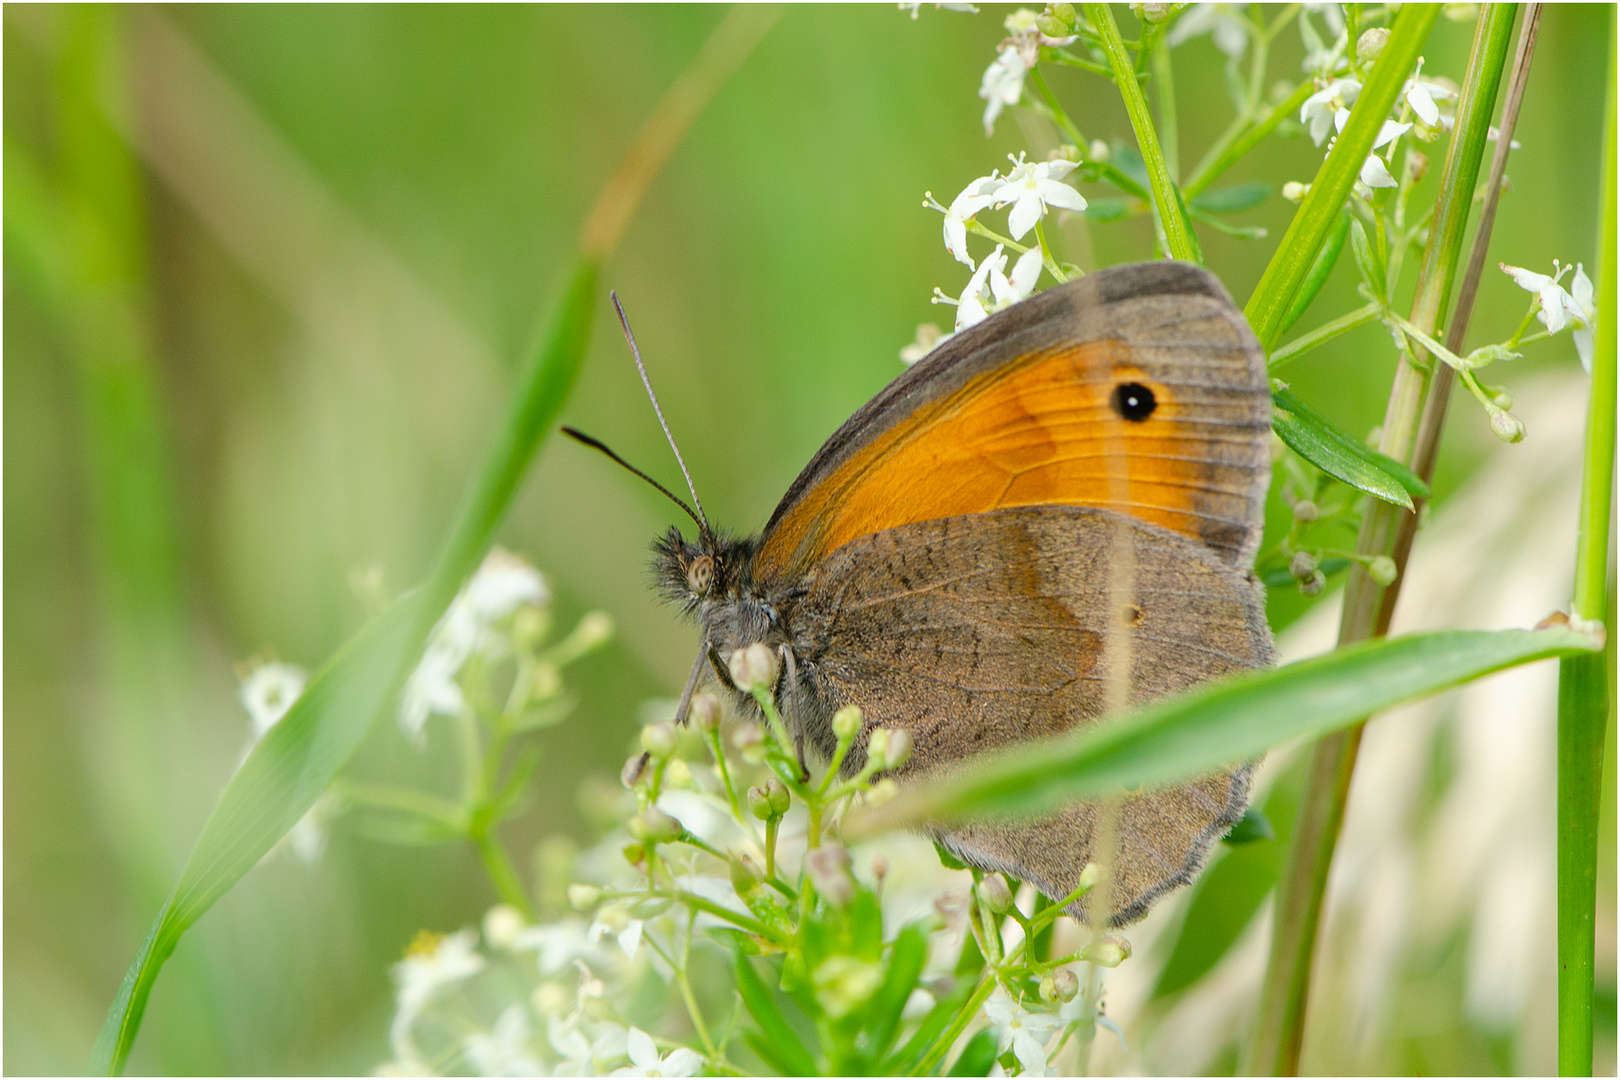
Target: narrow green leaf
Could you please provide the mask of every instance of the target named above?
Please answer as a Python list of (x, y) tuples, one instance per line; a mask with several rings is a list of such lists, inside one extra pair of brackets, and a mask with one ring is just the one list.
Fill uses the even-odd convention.
[(993, 1029), (985, 1028), (977, 1033), (968, 1043), (946, 1075), (955, 1076), (983, 1077), (987, 1075), (996, 1062), (998, 1046)]
[(1373, 70), (1357, 98), (1346, 126), (1316, 177), (1244, 310), (1263, 348), (1269, 352), (1276, 343), (1285, 316), (1322, 243), (1334, 225), (1362, 165), (1418, 57), (1441, 9), (1437, 4), (1408, 4), (1401, 7)]
[(1564, 628), (1529, 630), (1450, 632), (1368, 641), (1278, 669), (1246, 673), (1200, 686), (1187, 694), (1155, 702), (1120, 720), (996, 756), (970, 775), (910, 792), (846, 825), (848, 836), (983, 813), (1033, 814), (1077, 798), (1099, 798), (1128, 789), (1175, 783), (1260, 754), (1284, 740), (1332, 731), (1393, 706), (1502, 669), (1549, 657), (1588, 654), (1601, 646), (1591, 636)]
[(1346, 214), (1345, 219), (1349, 221), (1350, 244), (1357, 267), (1363, 281), (1376, 299), (1382, 302), (1388, 302), (1387, 283), (1383, 260), (1374, 252), (1362, 222)]
[(1330, 276), (1341, 253), (1353, 219), (1350, 214), (1342, 214), (1337, 219), (1311, 265), (1278, 329), (1279, 336), (1292, 327), (1310, 306)]
[(817, 1075), (818, 1071), (810, 1052), (803, 1046), (777, 1005), (774, 997), (745, 955), (738, 951), (735, 964), (735, 979), (739, 993), (748, 1012), (760, 1029), (764, 1042), (768, 1044), (784, 1075), (799, 1076)]
[(1256, 207), (1272, 194), (1273, 186), (1264, 182), (1252, 181), (1202, 193), (1192, 200), (1190, 206), (1209, 213), (1222, 214), (1239, 212)]
[(884, 980), (866, 1008), (867, 1018), (865, 1025), (868, 1035), (868, 1053), (875, 1060), (887, 1052), (900, 1026), (901, 1015), (926, 961), (928, 950), (928, 938), (922, 927), (914, 923), (904, 928), (893, 943)]
[(965, 1005), (975, 990), (975, 979), (963, 979), (949, 996), (939, 1000), (923, 1019), (915, 1033), (884, 1065), (882, 1072), (888, 1075), (910, 1075), (954, 1017)]
[(1285, 388), (1273, 392), (1273, 428), (1284, 443), (1318, 468), (1337, 479), (1390, 503), (1413, 509), (1413, 498), (1428, 497), (1429, 487), (1407, 467), (1367, 446), (1317, 412)]
[(343, 648), (310, 683), (303, 696), (254, 749), (227, 786), (191, 854), (179, 880), (125, 978), (96, 1042), (90, 1066), (92, 1073), (120, 1073), (138, 1031), (152, 984), (182, 934), (272, 848), (327, 788), (389, 702), (435, 620), (483, 554), (530, 459), (561, 408), (585, 355), (595, 299), (596, 263), (581, 258), (552, 314), (545, 337), (502, 429), (488, 454), (429, 587), (398, 603)]
[(1241, 818), (1222, 839), (1222, 843), (1230, 847), (1237, 847), (1261, 841), (1268, 841), (1276, 839), (1276, 833), (1268, 814), (1256, 807), (1250, 806)]

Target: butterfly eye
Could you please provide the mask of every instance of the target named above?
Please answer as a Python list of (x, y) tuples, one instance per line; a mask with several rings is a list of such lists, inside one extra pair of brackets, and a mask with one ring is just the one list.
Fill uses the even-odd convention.
[(1117, 386), (1112, 396), (1112, 407), (1120, 416), (1129, 421), (1136, 422), (1143, 422), (1154, 412), (1157, 403), (1152, 390), (1140, 383), (1128, 383)]
[(686, 578), (688, 586), (695, 594), (706, 595), (712, 584), (714, 576), (714, 559), (708, 555), (700, 555), (689, 564), (686, 571)]

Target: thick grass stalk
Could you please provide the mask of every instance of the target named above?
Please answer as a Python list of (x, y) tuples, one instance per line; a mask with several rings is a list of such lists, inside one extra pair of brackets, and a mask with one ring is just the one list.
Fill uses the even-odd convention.
[(1166, 245), (1172, 258), (1202, 264), (1202, 254), (1166, 161), (1145, 96), (1137, 79), (1132, 61), (1121, 38), (1111, 10), (1106, 3), (1086, 3), (1083, 7), (1086, 17), (1101, 40), (1127, 111), (1150, 181), (1155, 209), (1163, 230)]
[(573, 387), (588, 346), (600, 264), (612, 251), (648, 185), (717, 88), (732, 73), (778, 16), (774, 8), (737, 8), (729, 14), (644, 127), (599, 198), (581, 234), (580, 251), (507, 414), (458, 513), (442, 555), (426, 587), (398, 603), (348, 644), (314, 679), (290, 711), (251, 752), (222, 795), (177, 883), (128, 971), (96, 1042), (90, 1072), (120, 1074), (139, 1030), (146, 1003), (161, 967), (185, 932), (283, 837), (323, 792), (356, 749), (405, 676), (433, 624), (486, 551), (530, 463)]
[[(1285, 870), (1278, 887), (1271, 950), (1262, 990), (1256, 1031), (1243, 1063), (1250, 1075), (1294, 1075), (1298, 1072), (1316, 937), (1330, 867), (1349, 792), (1363, 724), (1326, 737), (1311, 749), (1304, 793)], [(1429, 335), (1440, 322), (1455, 279), (1469, 211), (1511, 37), (1516, 5), (1486, 5), (1479, 16), (1441, 183), (1429, 244), (1414, 296), (1410, 321)], [(1413, 345), (1411, 355), (1403, 355), (1392, 387), (1379, 451), (1398, 461), (1409, 462), (1419, 442), (1419, 427), (1433, 369), (1440, 365)], [(1384, 634), (1388, 623), (1377, 624), (1385, 593), (1358, 563), (1350, 568), (1339, 640), (1341, 647)], [(1391, 554), (1399, 516), (1412, 512), (1378, 500), (1368, 504), (1356, 551), (1367, 557)], [(1368, 86), (1378, 81), (1389, 53), (1387, 44)], [(1406, 6), (1397, 21), (1417, 7)]]
[[(1611, 699), (1605, 655), (1561, 661), (1558, 708), (1557, 855), (1558, 1063), (1560, 1076), (1588, 1076), (1592, 1074), (1593, 998), (1597, 850), (1605, 734)], [(1616, 58), (1614, 33), (1611, 27), (1604, 132), (1595, 333), (1579, 517), (1572, 617), (1593, 623), (1605, 617), (1609, 532), (1616, 445), (1616, 251)]]

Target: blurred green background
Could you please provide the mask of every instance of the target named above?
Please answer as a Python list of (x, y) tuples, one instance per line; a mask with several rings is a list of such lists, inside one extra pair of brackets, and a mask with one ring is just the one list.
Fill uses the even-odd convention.
[[(580, 220), (645, 116), (722, 16), (721, 9), (678, 7), (208, 7), (109, 10), (8, 6), (5, 11), (5, 1053), (8, 1072), (80, 1071), (113, 992), (243, 747), (247, 721), (235, 699), (237, 666), (268, 655), (317, 668), (364, 617), (350, 578), (376, 567), (391, 592), (422, 580), (569, 257)], [(1006, 13), (906, 15), (878, 6), (791, 8), (708, 109), (651, 189), (603, 278), (622, 298), (710, 515), (742, 531), (760, 526), (799, 468), (845, 416), (900, 371), (897, 353), (921, 322), (951, 323), (927, 298), (933, 285), (957, 294), (968, 272), (945, 253), (924, 190), (944, 200), (1015, 151), (1050, 147), (1042, 121), (1006, 115), (987, 141), (975, 92)], [(387, 847), (339, 829), (318, 868), (272, 856), (188, 934), (155, 990), (132, 1072), (366, 1072), (387, 1056), (388, 970), (419, 927), (444, 930), (475, 921), (494, 896), (468, 851)], [(616, 643), (569, 671), (582, 705), (547, 741), (532, 809), (505, 833), (513, 851), (585, 827), (574, 793), (581, 776), (617, 774), (645, 699), (678, 691), (696, 637), (646, 589), (647, 542), (673, 519), (662, 499), (584, 448), (553, 441), (544, 450), (501, 538), (549, 574), (563, 618), (605, 608), (621, 628)], [(1548, 7), (1492, 255), (1544, 271), (1554, 259), (1593, 261), (1601, 96), (1610, 5)], [(667, 481), (678, 478), (603, 298), (592, 352), (564, 417)], [(1358, 434), (1379, 422), (1394, 356), (1382, 331), (1369, 327), (1294, 365), (1287, 377), (1302, 395)], [(1205, 37), (1177, 53), (1182, 162), (1194, 163), (1230, 118), (1218, 54)], [(1275, 196), (1240, 220), (1270, 228), (1270, 241), (1201, 235), (1210, 264), (1242, 302), (1294, 209)], [(1146, 221), (1062, 227), (1067, 257), (1089, 269), (1151, 255)], [(1111, 84), (1062, 69), (1050, 79), (1088, 138), (1130, 138)], [(450, 766), (437, 739), (423, 755), (380, 723), (355, 768), (429, 783)], [(1491, 443), (1477, 408), (1455, 408), (1437, 480), (1439, 502), (1466, 481)], [(1268, 140), (1229, 180), (1308, 180), (1322, 153), (1300, 136)], [(1528, 297), (1493, 271), (1482, 288), (1470, 343), (1506, 338)], [(1424, 72), (1459, 78), (1472, 26), (1441, 19)], [(1472, 1047), (1458, 979), (1429, 974), (1434, 1012)], [(1358, 304), (1347, 258), (1303, 327)], [(1426, 1059), (1431, 1072), (1514, 1068), (1512, 1051)], [(1513, 365), (1512, 380), (1574, 364), (1563, 338)], [(1613, 1068), (1614, 959), (1610, 914), (1599, 1026)], [(1303, 50), (1292, 29), (1279, 38), (1273, 77), (1292, 77)], [(1278, 630), (1308, 605), (1287, 589), (1273, 600)], [(1599, 910), (1614, 908), (1611, 861)]]

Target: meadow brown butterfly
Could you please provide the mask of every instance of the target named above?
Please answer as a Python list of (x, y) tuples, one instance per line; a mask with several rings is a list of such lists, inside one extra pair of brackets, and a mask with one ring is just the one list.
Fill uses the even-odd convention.
[[(677, 716), (708, 675), (730, 688), (725, 661), (733, 650), (761, 641), (782, 657), (775, 699), (794, 736), (827, 755), (836, 745), (829, 719), (843, 705), (860, 705), (865, 727), (845, 768), (860, 768), (867, 734), (877, 726), (907, 729), (916, 749), (896, 779), (921, 784), (977, 755), (1096, 722), (1110, 703), (1134, 704), (1273, 659), (1262, 586), (1251, 572), (1269, 479), (1270, 402), (1264, 352), (1217, 278), (1195, 265), (1166, 261), (1114, 267), (1050, 288), (953, 337), (893, 381), (837, 430), (793, 483), (761, 534), (741, 540), (711, 530), (698, 505), (695, 542), (673, 529), (656, 543), (655, 571), (667, 595), (696, 617), (704, 637)], [(1030, 882), (1051, 899), (1067, 897), (1088, 861), (1112, 866), (1111, 923), (1133, 922), (1159, 897), (1194, 877), (1207, 851), (1245, 812), (1251, 763), (1170, 788), (1132, 793), (1117, 803), (1112, 859), (1098, 857), (1099, 808), (1080, 802), (1034, 820), (969, 822), (935, 830), (935, 838), (964, 862)]]

